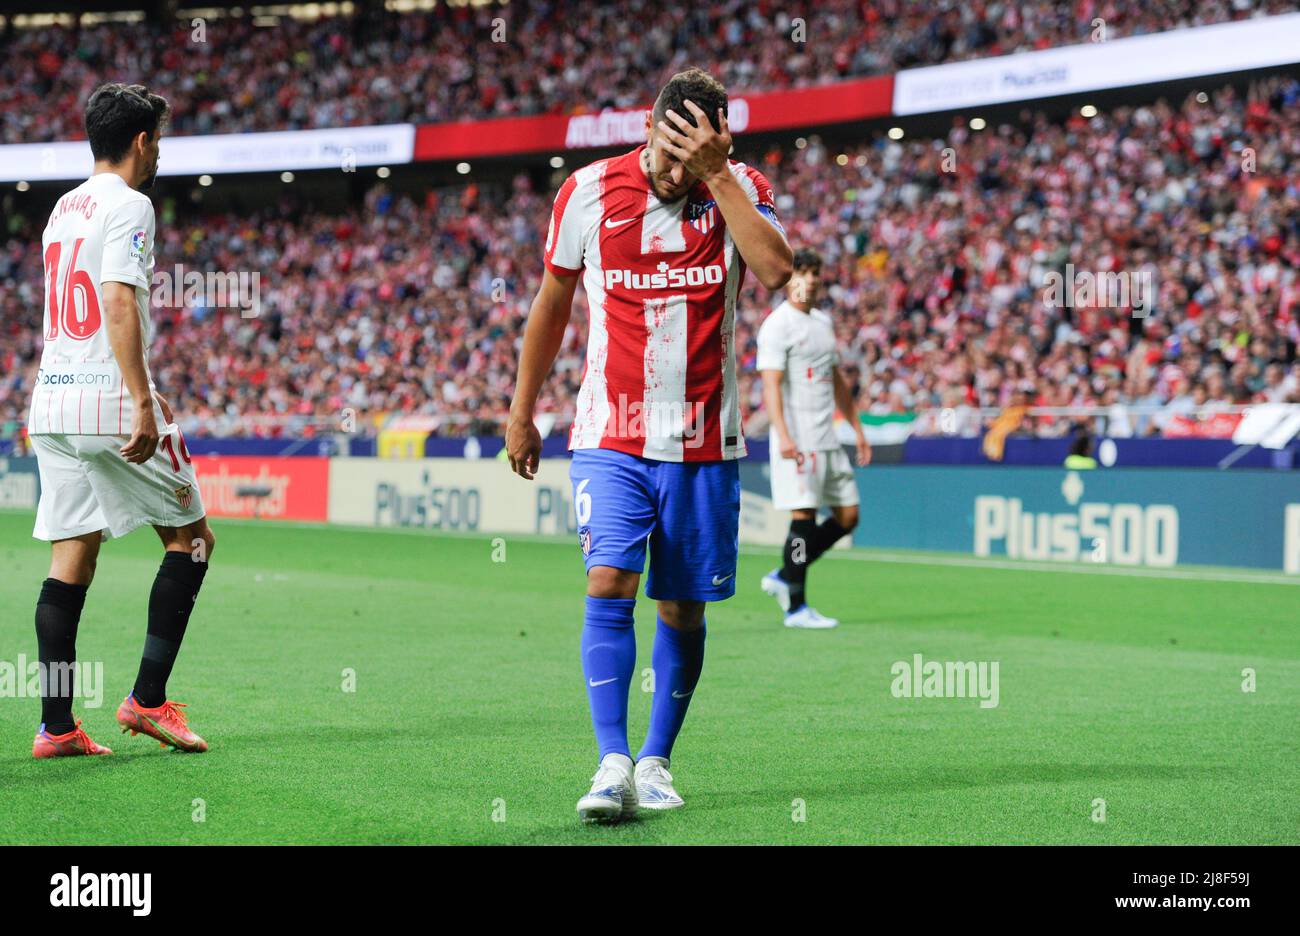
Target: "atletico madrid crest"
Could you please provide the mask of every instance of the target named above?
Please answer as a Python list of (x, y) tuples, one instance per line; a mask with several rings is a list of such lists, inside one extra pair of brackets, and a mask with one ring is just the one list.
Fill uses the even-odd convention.
[(707, 234), (717, 223), (717, 209), (715, 200), (709, 200), (704, 202), (688, 202), (686, 209), (686, 219), (700, 234)]
[(193, 495), (192, 486), (188, 484), (174, 490), (174, 492), (177, 497), (179, 504), (182, 509), (189, 509), (192, 503)]
[(591, 547), (591, 531), (589, 527), (579, 530), (579, 541), (584, 557), (589, 555)]

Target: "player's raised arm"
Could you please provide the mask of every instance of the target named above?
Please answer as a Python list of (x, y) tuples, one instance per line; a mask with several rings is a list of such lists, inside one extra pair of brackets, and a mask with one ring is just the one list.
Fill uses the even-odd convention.
[(732, 173), (728, 161), (732, 140), (725, 114), (719, 109), (716, 130), (703, 110), (688, 99), (684, 104), (694, 117), (697, 125), (693, 127), (686, 118), (670, 109), (658, 123), (658, 130), (666, 136), (665, 150), (683, 163), (688, 171), (706, 184), (726, 222), (728, 231), (745, 262), (766, 289), (775, 290), (785, 287), (793, 271), (793, 253), (782, 232), (761, 213)]
[(534, 410), (541, 387), (555, 360), (571, 315), (572, 301), (578, 278), (577, 274), (558, 274), (547, 268), (543, 274), (542, 282), (530, 308), (506, 433), (506, 448), (512, 470), (530, 481), (535, 475), (540, 457), (541, 437), (534, 423)]
[(125, 389), (130, 393), (134, 404), (134, 413), (131, 438), (119, 451), (127, 461), (136, 464), (145, 463), (152, 457), (159, 443), (159, 435), (154, 416), (151, 394), (144, 358), (144, 345), (134, 286), (118, 282), (104, 282), (101, 286), (105, 305), (105, 321), (111, 348), (122, 374)]

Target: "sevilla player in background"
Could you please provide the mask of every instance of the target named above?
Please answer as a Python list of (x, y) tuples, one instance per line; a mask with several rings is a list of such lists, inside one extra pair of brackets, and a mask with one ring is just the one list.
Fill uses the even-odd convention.
[[(589, 792), (577, 804), (578, 813), (587, 822), (632, 817), (638, 808), (667, 809), (684, 805), (668, 774), (669, 758), (703, 665), (706, 602), (731, 598), (735, 588), (740, 495), (737, 460), (746, 454), (737, 396), (734, 332), (736, 301), (748, 267), (770, 291), (783, 288), (792, 273), (792, 253), (775, 212), (772, 188), (758, 170), (730, 160), (726, 88), (704, 71), (691, 69), (672, 76), (646, 117), (646, 144), (628, 153), (585, 166), (566, 179), (555, 199), (545, 251), (543, 281), (530, 310), (505, 444), (513, 470), (530, 480), (536, 472), (542, 442), (533, 420), (537, 396), (561, 344), (579, 277), (587, 293), (590, 317), (586, 366), (570, 437), (572, 485), (588, 579), (581, 656), (600, 761)], [(628, 695), (635, 664), (633, 608), (648, 549), (650, 562), (645, 594), (657, 602), (658, 620), (652, 659), (656, 679), (649, 730), (634, 764), (627, 738)]]
[(42, 688), (42, 722), (32, 749), (37, 758), (112, 753), (90, 739), (72, 715), (73, 676), (79, 620), (103, 539), (123, 536), (145, 524), (153, 525), (165, 552), (149, 597), (147, 634), (136, 682), (116, 714), (121, 730), (146, 734), (182, 752), (205, 752), (207, 743), (188, 727), (183, 704), (166, 699), (166, 686), (215, 545), (184, 441), (167, 402), (156, 392), (147, 363), (151, 332), (149, 298), (154, 261), (155, 219), (152, 202), (143, 192), (152, 186), (158, 169), (159, 141), (168, 113), (167, 100), (139, 85), (107, 84), (94, 91), (87, 104), (85, 125), (95, 164), (91, 178), (58, 200), (43, 234), (46, 293), (43, 348), (27, 428), (38, 462), (41, 485), (34, 537), (51, 542), (51, 565), (37, 604), (36, 621)]

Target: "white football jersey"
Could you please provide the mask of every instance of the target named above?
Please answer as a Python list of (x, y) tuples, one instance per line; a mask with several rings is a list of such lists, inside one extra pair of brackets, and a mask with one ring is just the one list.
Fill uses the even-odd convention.
[(805, 452), (839, 449), (833, 426), (835, 408), (833, 372), (839, 361), (832, 321), (827, 313), (814, 309), (807, 313), (801, 312), (787, 301), (778, 306), (761, 325), (758, 335), (757, 370), (782, 370), (781, 386), (786, 424), (797, 447)]
[[(149, 313), (149, 294), (154, 264), (155, 217), (151, 201), (114, 173), (98, 173), (62, 197), (52, 211), (42, 238), (45, 289), (43, 350), (28, 419), (28, 434), (130, 435), (134, 408), (111, 348), (104, 313), (102, 283), (118, 282), (134, 287), (146, 362), (152, 331)], [(155, 402), (155, 415), (162, 426), (161, 414)]]

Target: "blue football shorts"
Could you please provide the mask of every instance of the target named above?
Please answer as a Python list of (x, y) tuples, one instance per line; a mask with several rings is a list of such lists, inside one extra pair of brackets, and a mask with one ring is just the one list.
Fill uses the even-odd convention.
[(581, 449), (574, 452), (570, 468), (579, 538), (588, 572), (593, 566), (605, 566), (642, 573), (648, 549), (650, 566), (645, 592), (653, 600), (719, 601), (733, 596), (735, 590), (740, 504), (738, 461), (674, 462), (652, 460), (609, 449)]

